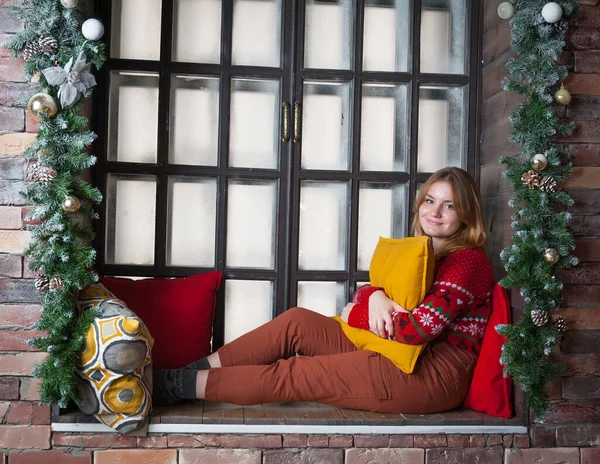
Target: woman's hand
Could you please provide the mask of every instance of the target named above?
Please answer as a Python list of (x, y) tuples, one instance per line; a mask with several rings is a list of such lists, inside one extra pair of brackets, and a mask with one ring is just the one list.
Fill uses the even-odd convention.
[(370, 331), (383, 338), (388, 338), (392, 336), (394, 332), (392, 314), (395, 312), (408, 312), (406, 309), (387, 297), (383, 291), (380, 290), (373, 293), (369, 298), (369, 323)]
[(350, 313), (355, 305), (355, 303), (349, 302), (344, 308), (341, 315), (340, 314), (340, 318), (343, 322), (348, 323), (348, 320)]

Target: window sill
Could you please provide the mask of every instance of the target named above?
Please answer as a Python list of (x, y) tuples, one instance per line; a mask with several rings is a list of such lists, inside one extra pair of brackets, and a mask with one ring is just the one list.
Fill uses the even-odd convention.
[[(528, 433), (522, 419), (517, 417), (507, 420), (464, 409), (437, 414), (386, 414), (344, 409), (317, 403), (295, 403), (240, 406), (224, 403), (215, 403), (198, 401), (165, 408), (155, 408), (148, 428), (148, 433), (231, 434), (271, 433), (276, 434), (325, 434), (329, 435), (354, 434), (521, 434)], [(57, 432), (100, 433), (114, 431), (100, 423), (93, 417), (75, 411), (53, 416), (52, 429)]]

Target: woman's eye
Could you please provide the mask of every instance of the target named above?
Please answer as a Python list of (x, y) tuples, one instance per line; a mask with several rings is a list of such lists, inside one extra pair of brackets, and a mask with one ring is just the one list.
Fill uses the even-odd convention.
[(425, 199), (426, 203), (431, 204), (433, 204), (433, 200), (431, 199), (426, 199), (426, 201)]
[(448, 209), (453, 209), (453, 205), (449, 204), (447, 204), (446, 207)]

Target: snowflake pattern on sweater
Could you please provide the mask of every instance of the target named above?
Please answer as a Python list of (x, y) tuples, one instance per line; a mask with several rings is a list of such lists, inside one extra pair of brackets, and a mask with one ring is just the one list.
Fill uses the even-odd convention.
[[(453, 253), (436, 264), (434, 283), (421, 304), (408, 313), (398, 312), (393, 313), (394, 331), (393, 338), (400, 342), (410, 344), (419, 344), (428, 342), (434, 339), (446, 340), (452, 344), (475, 354), (479, 353), (482, 337), (491, 312), (491, 293), (494, 283), (491, 265), (484, 251), (480, 249), (463, 249)], [(351, 326), (369, 329), (368, 314), (368, 299), (372, 293), (381, 288), (366, 286), (356, 292), (354, 300), (356, 304), (350, 313), (348, 322)]]

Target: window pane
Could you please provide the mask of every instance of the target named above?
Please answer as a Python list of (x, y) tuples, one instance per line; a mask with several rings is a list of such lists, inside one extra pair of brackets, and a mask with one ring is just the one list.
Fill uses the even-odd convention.
[(424, 0), (422, 8), (420, 42), (421, 47), (420, 68), (421, 72), (428, 73), (466, 74), (466, 56), (468, 52), (466, 44), (467, 30), (467, 13), (465, 0)]
[(299, 270), (346, 270), (346, 240), (348, 228), (347, 208), (349, 188), (348, 182), (320, 182), (304, 181), (301, 185), (299, 247)]
[(246, 333), (269, 321), (272, 317), (274, 300), (273, 296), (274, 288), (273, 282), (267, 281), (226, 280), (225, 285), (225, 327), (224, 342), (228, 343)]
[(160, 60), (161, 22), (161, 0), (113, 0), (112, 7), (111, 34), (111, 42), (110, 53), (112, 58), (150, 60)]
[(465, 87), (421, 87), (419, 93), (419, 120), (418, 143), (418, 172), (434, 172), (445, 166), (454, 166), (461, 167), (466, 153), (466, 137), (465, 133), (466, 101), (467, 92)]
[(112, 71), (110, 75), (110, 84), (108, 134), (108, 150), (107, 157), (108, 161), (151, 163), (156, 163), (157, 159), (158, 103), (158, 75), (149, 73), (139, 73), (119, 71)]
[(192, 76), (173, 76), (171, 82), (171, 95), (170, 118), (172, 131), (170, 140), (169, 163), (176, 164), (217, 166), (219, 114), (219, 78)]
[(303, 169), (347, 170), (349, 166), (349, 151), (351, 118), (350, 113), (350, 95), (351, 87), (349, 83), (312, 82), (306, 81), (304, 85), (304, 96), (302, 114), (302, 144), (301, 165)]
[(358, 270), (369, 270), (372, 255), (380, 237), (387, 237), (402, 238), (405, 234), (405, 225), (408, 218), (407, 203), (407, 184), (381, 184), (361, 182), (359, 192), (358, 256), (357, 265)]
[(229, 165), (234, 167), (277, 168), (279, 155), (279, 122), (280, 112), (279, 107), (280, 97), (279, 80), (233, 79), (231, 86), (231, 116)]
[(237, 65), (250, 65), (274, 67), (280, 67), (281, 31), (282, 0), (234, 0), (233, 11), (233, 31), (232, 64)]
[(362, 99), (360, 169), (370, 171), (406, 171), (406, 154), (409, 143), (407, 101), (407, 85), (379, 84), (363, 84)]
[(167, 264), (168, 266), (182, 266), (215, 267), (215, 260), (216, 215), (217, 199), (217, 183), (215, 179), (205, 178), (169, 177), (168, 192)]
[(318, 282), (302, 281), (298, 283), (298, 301), (297, 306), (309, 309), (327, 316), (335, 316), (340, 314), (347, 303), (346, 290), (346, 282)]
[(409, 38), (410, 7), (409, 2), (401, 0), (366, 0), (364, 14), (363, 69), (369, 71), (389, 71), (404, 72), (408, 71), (409, 46), (410, 42)]
[(304, 67), (309, 68), (336, 69), (351, 69), (352, 65), (353, 46), (354, 2), (349, 0), (307, 0), (306, 5), (304, 55)]
[(107, 179), (106, 212), (106, 263), (115, 264), (153, 265), (154, 261), (156, 206), (156, 180), (155, 176), (109, 174)]
[(219, 63), (221, 51), (221, 16), (222, 4), (221, 0), (175, 0), (174, 9), (174, 22), (172, 55), (174, 61), (198, 63)]
[(226, 262), (228, 267), (247, 267), (273, 269), (275, 261), (276, 237), (277, 230), (278, 188), (277, 181), (256, 181), (230, 180), (228, 187), (227, 220), (227, 253)]

